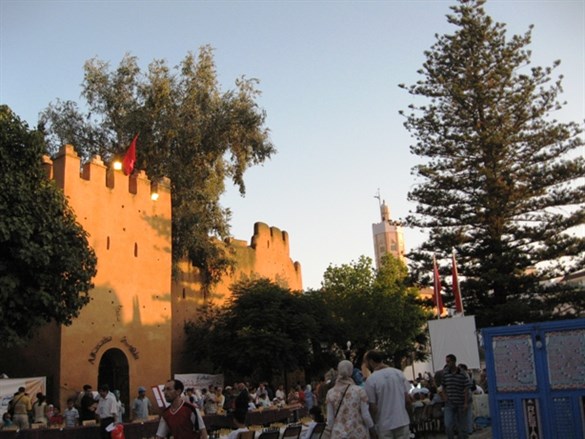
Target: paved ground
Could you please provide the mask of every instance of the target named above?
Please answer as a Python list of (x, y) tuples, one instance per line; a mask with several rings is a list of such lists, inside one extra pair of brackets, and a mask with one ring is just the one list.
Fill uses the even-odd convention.
[[(469, 439), (492, 439), (492, 431), (491, 427), (487, 427), (480, 430), (476, 431), (471, 435), (470, 434)], [(430, 439), (446, 439), (447, 435), (444, 433), (435, 434), (433, 433), (427, 433), (427, 435), (422, 434), (420, 437)]]

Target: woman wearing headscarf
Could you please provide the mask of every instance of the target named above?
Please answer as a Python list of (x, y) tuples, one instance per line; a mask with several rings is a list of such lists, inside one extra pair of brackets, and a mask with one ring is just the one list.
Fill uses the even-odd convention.
[(331, 428), (331, 439), (369, 439), (369, 430), (375, 426), (370, 414), (367, 396), (364, 389), (356, 385), (352, 378), (353, 370), (353, 364), (347, 360), (343, 360), (338, 365), (336, 382), (334, 387), (327, 392), (326, 400), (327, 402), (327, 423), (329, 428)]

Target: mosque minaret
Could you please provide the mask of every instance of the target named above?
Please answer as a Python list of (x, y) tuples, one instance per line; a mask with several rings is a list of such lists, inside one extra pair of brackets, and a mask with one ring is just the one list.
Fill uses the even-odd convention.
[(389, 207), (384, 200), (380, 202), (379, 193), (377, 196), (380, 206), (381, 221), (372, 225), (374, 244), (376, 268), (379, 269), (381, 262), (381, 258), (385, 255), (389, 253), (405, 263), (403, 230), (400, 222), (390, 220), (390, 211)]

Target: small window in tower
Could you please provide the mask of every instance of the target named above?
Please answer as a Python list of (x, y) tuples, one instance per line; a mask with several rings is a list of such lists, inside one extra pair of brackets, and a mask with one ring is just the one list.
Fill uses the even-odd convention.
[(110, 248), (110, 238), (108, 235), (106, 245), (106, 249), (109, 250)]
[(139, 244), (135, 243), (134, 248), (134, 256), (137, 257), (138, 257), (138, 245)]

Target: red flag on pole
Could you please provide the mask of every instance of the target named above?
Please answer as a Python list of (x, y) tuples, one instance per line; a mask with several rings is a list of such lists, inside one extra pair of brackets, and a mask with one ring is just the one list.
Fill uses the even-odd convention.
[(133, 172), (136, 159), (136, 145), (138, 134), (136, 134), (129, 147), (122, 161), (123, 171), (125, 175), (129, 175)]
[(455, 301), (455, 309), (456, 313), (464, 313), (461, 295), (459, 285), (457, 267), (455, 258), (455, 254), (453, 251), (452, 258), (452, 276), (453, 290)]
[(433, 267), (434, 283), (433, 288), (433, 301), (438, 310), (438, 319), (443, 313), (443, 303), (441, 293), (441, 285), (440, 278), (436, 261), (435, 255), (433, 255)]

